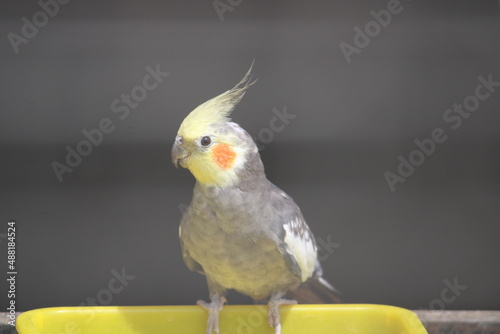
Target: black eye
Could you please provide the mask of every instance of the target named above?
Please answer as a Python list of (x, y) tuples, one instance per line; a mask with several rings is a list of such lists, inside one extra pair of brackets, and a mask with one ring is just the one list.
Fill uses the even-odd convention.
[(208, 136), (204, 136), (201, 140), (201, 144), (202, 146), (206, 146), (210, 145), (211, 141), (211, 138)]
[(184, 140), (183, 142), (183, 137), (179, 136), (178, 135), (177, 139), (176, 139), (178, 144), (183, 144)]

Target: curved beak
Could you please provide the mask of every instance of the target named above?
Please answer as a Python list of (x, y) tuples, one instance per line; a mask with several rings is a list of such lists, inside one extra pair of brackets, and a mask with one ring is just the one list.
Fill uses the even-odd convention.
[(186, 163), (186, 159), (189, 155), (189, 153), (185, 148), (181, 146), (176, 143), (174, 143), (171, 153), (171, 159), (173, 164), (177, 169), (179, 165), (180, 165), (185, 168), (187, 167)]

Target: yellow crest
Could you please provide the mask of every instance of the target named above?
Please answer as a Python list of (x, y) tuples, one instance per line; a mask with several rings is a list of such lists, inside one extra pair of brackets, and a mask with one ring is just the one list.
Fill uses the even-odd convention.
[(235, 86), (231, 89), (209, 100), (195, 108), (183, 121), (179, 129), (178, 134), (187, 139), (194, 139), (203, 135), (207, 128), (212, 124), (225, 121), (230, 121), (229, 117), (231, 113), (244, 96), (245, 92), (256, 80), (251, 81), (251, 73), (253, 65), (252, 61), (252, 65), (242, 80)]

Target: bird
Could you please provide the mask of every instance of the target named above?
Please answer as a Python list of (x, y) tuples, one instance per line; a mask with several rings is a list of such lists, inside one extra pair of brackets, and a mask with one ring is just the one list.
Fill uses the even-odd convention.
[[(228, 290), (235, 290), (250, 297), (257, 302), (267, 302), (269, 307), (268, 316), (269, 324), (277, 334), (281, 333), (279, 306), (295, 304), (299, 301), (309, 303), (326, 303), (339, 302), (339, 292), (322, 277), (322, 269), (318, 259), (318, 248), (315, 239), (298, 206), (291, 197), (267, 179), (257, 145), (247, 131), (231, 120), (230, 115), (247, 91), (257, 81), (252, 79), (253, 62), (244, 77), (231, 89), (201, 104), (189, 113), (179, 127), (171, 152), (173, 166), (187, 168), (196, 179), (191, 202), (183, 214), (179, 228), (179, 235), (183, 259), (189, 270), (205, 275), (208, 287), (210, 301), (197, 300), (197, 304), (208, 311), (206, 334), (219, 333), (219, 313), (227, 301), (225, 296)], [(287, 300), (287, 293), (295, 298)]]

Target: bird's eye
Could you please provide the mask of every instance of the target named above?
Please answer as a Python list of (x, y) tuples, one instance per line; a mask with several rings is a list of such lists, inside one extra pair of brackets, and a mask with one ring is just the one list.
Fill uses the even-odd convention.
[(208, 136), (204, 136), (201, 140), (200, 142), (202, 146), (206, 146), (205, 147), (211, 144), (211, 138)]
[(183, 144), (184, 140), (183, 142), (183, 137), (179, 136), (177, 136), (176, 140), (178, 144)]

